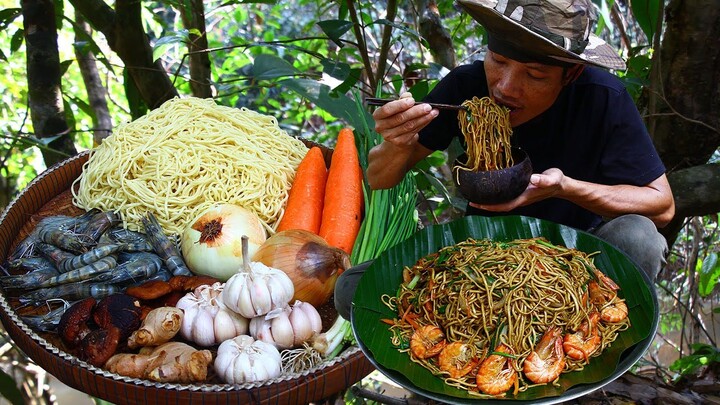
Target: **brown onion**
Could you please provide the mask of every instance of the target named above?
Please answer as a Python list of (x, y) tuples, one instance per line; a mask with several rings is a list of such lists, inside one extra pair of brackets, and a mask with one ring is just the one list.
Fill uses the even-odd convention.
[(339, 270), (346, 270), (350, 265), (349, 256), (343, 250), (331, 246), (321, 237), (311, 232), (299, 229), (292, 229), (279, 232), (269, 238), (261, 245), (252, 258), (253, 262), (260, 262), (270, 267), (282, 270), (288, 275), (293, 282), (295, 289), (295, 294), (291, 301), (298, 300), (309, 303), (318, 308), (327, 302), (332, 295)]

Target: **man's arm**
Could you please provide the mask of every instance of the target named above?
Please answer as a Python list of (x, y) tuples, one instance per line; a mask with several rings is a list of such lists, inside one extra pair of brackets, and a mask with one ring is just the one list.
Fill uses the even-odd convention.
[(619, 185), (604, 185), (577, 180), (564, 175), (561, 170), (555, 168), (547, 170), (541, 174), (532, 174), (530, 184), (523, 194), (511, 201), (506, 203), (493, 205), (482, 205), (471, 203), (472, 206), (489, 211), (503, 212), (549, 198), (561, 198), (572, 202), (598, 215), (612, 218), (625, 214), (633, 213), (645, 216), (652, 220), (659, 229), (668, 224), (675, 214), (675, 205), (670, 186), (664, 174), (645, 186)]

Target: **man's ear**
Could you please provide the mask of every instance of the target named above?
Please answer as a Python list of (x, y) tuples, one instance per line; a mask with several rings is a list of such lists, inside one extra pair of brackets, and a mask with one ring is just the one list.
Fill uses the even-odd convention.
[(563, 85), (569, 84), (576, 80), (584, 70), (585, 66), (584, 64), (577, 64), (569, 68), (568, 68), (563, 79)]

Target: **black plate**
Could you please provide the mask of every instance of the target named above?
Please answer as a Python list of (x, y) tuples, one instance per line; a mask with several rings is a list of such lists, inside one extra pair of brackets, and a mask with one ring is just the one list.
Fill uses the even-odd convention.
[[(489, 218), (474, 216), (464, 218), (447, 224), (432, 226), (418, 232), (406, 241), (381, 254), (367, 270), (361, 279), (354, 297), (351, 319), (354, 334), (362, 351), (376, 368), (391, 380), (408, 390), (438, 401), (456, 403), (521, 403), (546, 404), (558, 403), (585, 395), (609, 383), (630, 369), (643, 355), (651, 343), (658, 327), (659, 315), (656, 292), (653, 283), (625, 254), (593, 235), (561, 225), (529, 217), (511, 216)], [(594, 264), (618, 283), (628, 306), (631, 328), (620, 333), (616, 341), (601, 356), (593, 358), (585, 370), (561, 375), (558, 387), (550, 385), (534, 387), (510, 399), (483, 399), (447, 385), (421, 366), (411, 361), (406, 353), (401, 353), (392, 347), (387, 325), (379, 321), (384, 318), (394, 318), (395, 314), (381, 302), (382, 294), (394, 295), (401, 281), (403, 267), (411, 265), (423, 256), (471, 237), (505, 241), (541, 236), (553, 243), (579, 249), (587, 253), (600, 252), (594, 256)]]

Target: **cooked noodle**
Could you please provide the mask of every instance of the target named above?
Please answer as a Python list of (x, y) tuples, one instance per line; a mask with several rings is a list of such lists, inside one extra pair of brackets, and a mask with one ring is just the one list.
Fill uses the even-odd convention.
[(512, 131), (509, 120), (509, 110), (497, 104), (488, 97), (479, 98), (475, 97), (465, 101), (461, 105), (468, 107), (469, 111), (461, 109), (458, 114), (459, 125), (465, 141), (466, 146), (467, 162), (462, 169), (473, 171), (485, 171), (502, 169), (513, 166), (513, 161), (510, 142)]
[(96, 208), (119, 211), (127, 229), (142, 230), (140, 219), (148, 211), (152, 211), (166, 232), (179, 235), (195, 216), (216, 203), (234, 203), (254, 211), (270, 231), (282, 213), (297, 166), (307, 152), (306, 146), (280, 129), (275, 118), (243, 108), (237, 109), (218, 105), (211, 99), (187, 98), (174, 98), (137, 120), (121, 125), (93, 151), (80, 176), (75, 182), (79, 189), (73, 187), (74, 203), (84, 209)]
[[(399, 314), (392, 327), (394, 345), (404, 352), (415, 330), (423, 325), (433, 325), (441, 328), (447, 341), (471, 343), (478, 359), (484, 359), (500, 342), (509, 346), (516, 357), (515, 367), (520, 383), (519, 391), (527, 389), (532, 383), (522, 378), (523, 362), (535, 347), (541, 336), (553, 326), (560, 327), (564, 334), (574, 332), (598, 309), (587, 296), (588, 283), (597, 277), (590, 255), (580, 251), (553, 245), (541, 238), (501, 242), (469, 239), (422, 258), (414, 266), (405, 269), (405, 280), (395, 297), (383, 296), (383, 302)], [(420, 359), (409, 353), (411, 359), (445, 379), (446, 383), (478, 394), (475, 379), (476, 370), (462, 378), (454, 379), (440, 369), (436, 360)], [(630, 326), (626, 317), (621, 323), (597, 323), (601, 339), (599, 347), (591, 356), (597, 356), (616, 339), (618, 332)], [(567, 358), (564, 372), (581, 370), (587, 361)], [(406, 280), (414, 278), (418, 283), (414, 285)]]

